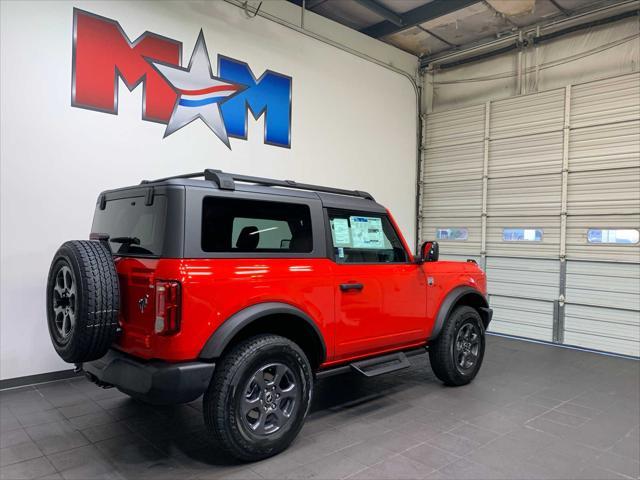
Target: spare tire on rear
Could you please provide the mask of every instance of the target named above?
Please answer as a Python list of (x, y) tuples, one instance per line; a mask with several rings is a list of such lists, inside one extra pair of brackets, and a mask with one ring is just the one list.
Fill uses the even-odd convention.
[(59, 248), (54, 257), (49, 271), (46, 295), (47, 318), (49, 331), (55, 350), (64, 361), (71, 363), (79, 363), (95, 360), (104, 356), (115, 339), (118, 329), (118, 321), (120, 304), (118, 278), (111, 252), (107, 245), (98, 241), (75, 240), (66, 242)]

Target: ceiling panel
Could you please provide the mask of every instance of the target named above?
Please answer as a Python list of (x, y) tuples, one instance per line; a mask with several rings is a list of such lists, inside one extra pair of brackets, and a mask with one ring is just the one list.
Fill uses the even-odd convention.
[(501, 16), (497, 14), (484, 3), (478, 3), (469, 7), (429, 21), (421, 25), (421, 26), (454, 45), (463, 45), (490, 36), (494, 36), (499, 32), (506, 32), (515, 28), (510, 24)]
[[(575, 11), (582, 12), (614, 3), (614, 0), (478, 0), (477, 3), (423, 23), (385, 36), (381, 40), (419, 56), (430, 55), (457, 47), (463, 47), (488, 38), (495, 38), (523, 27), (548, 22), (553, 18), (563, 18)], [(368, 27), (379, 24), (385, 20), (380, 14), (375, 13), (356, 0), (306, 0), (306, 4), (311, 11), (360, 31)], [(400, 15), (433, 2), (444, 2), (450, 0), (368, 0)], [(303, 0), (288, 0), (301, 6)], [(380, 31), (375, 28), (368, 32)]]
[(450, 45), (441, 41), (418, 27), (414, 27), (383, 38), (383, 41), (390, 43), (406, 51), (419, 56), (434, 54), (450, 48)]

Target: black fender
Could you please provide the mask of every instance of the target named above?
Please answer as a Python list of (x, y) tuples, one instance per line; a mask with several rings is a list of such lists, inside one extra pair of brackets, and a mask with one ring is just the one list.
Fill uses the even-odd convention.
[(438, 337), (447, 319), (456, 306), (461, 304), (472, 306), (478, 310), (482, 318), (485, 329), (487, 328), (492, 316), (492, 311), (489, 307), (488, 301), (482, 293), (475, 289), (469, 286), (459, 286), (450, 291), (447, 295), (439, 308), (431, 335), (429, 340), (433, 340)]
[(321, 346), (321, 362), (326, 358), (326, 347), (323, 336), (316, 324), (311, 317), (297, 307), (285, 303), (277, 302), (266, 302), (250, 306), (236, 313), (223, 322), (210, 337), (205, 344), (200, 353), (199, 358), (205, 360), (212, 360), (220, 357), (225, 349), (237, 334), (243, 329), (252, 323), (267, 316), (274, 315), (281, 315), (285, 314), (297, 317), (313, 329)]

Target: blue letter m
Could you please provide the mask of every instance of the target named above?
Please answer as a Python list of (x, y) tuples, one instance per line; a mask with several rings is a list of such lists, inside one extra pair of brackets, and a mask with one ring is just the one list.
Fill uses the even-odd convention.
[(290, 147), (291, 111), (291, 77), (267, 70), (257, 80), (247, 64), (230, 58), (219, 55), (218, 60), (218, 76), (224, 80), (245, 85), (248, 88), (220, 105), (226, 128), (229, 136), (243, 139), (247, 139), (247, 110), (249, 109), (256, 120), (264, 114), (264, 123), (265, 127), (264, 142), (275, 146)]

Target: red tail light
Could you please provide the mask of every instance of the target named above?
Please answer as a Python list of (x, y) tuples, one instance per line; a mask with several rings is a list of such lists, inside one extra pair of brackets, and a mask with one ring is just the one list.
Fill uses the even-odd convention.
[(176, 281), (157, 280), (155, 284), (155, 288), (156, 296), (155, 301), (156, 311), (154, 332), (159, 335), (171, 335), (176, 333), (180, 330), (181, 290), (180, 283)]

